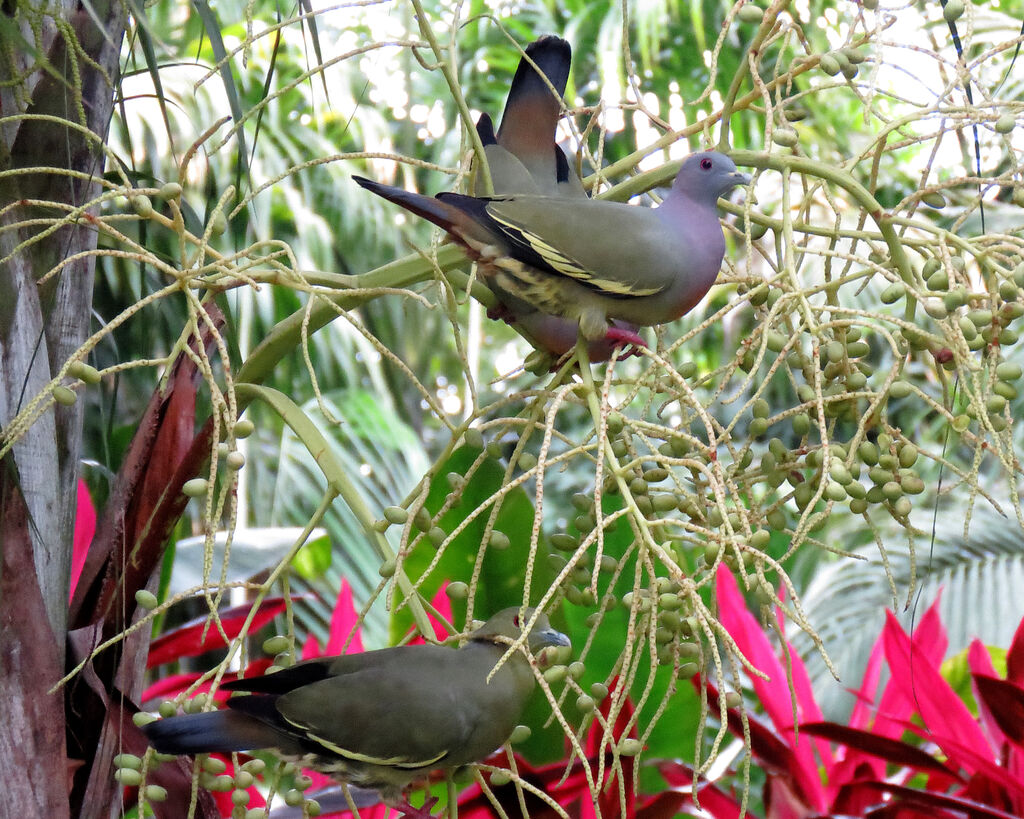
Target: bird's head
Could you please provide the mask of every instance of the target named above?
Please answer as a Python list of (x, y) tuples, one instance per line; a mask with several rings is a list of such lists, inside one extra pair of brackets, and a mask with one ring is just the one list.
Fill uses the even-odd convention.
[(735, 186), (749, 183), (750, 177), (746, 174), (739, 172), (733, 160), (724, 154), (714, 151), (706, 151), (692, 155), (685, 160), (676, 176), (672, 186), (672, 192), (681, 194), (692, 200), (715, 202)]
[[(518, 639), (522, 634), (524, 629), (534, 617), (535, 611), (532, 607), (520, 610), (517, 606), (503, 610), (494, 615), (471, 634), (471, 640), (500, 643), (506, 645)], [(527, 638), (527, 644), (531, 652), (536, 656), (548, 647), (571, 648), (570, 640), (566, 635), (552, 628), (546, 615), (540, 612)]]

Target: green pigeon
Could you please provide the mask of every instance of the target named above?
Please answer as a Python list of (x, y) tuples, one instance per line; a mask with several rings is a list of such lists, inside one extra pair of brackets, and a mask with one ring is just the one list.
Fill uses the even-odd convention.
[(443, 192), (433, 198), (356, 176), (352, 178), (364, 188), (441, 227), (479, 263), (483, 278), (515, 316), (535, 312), (571, 320), (586, 339), (645, 345), (641, 336), (616, 322), (648, 327), (677, 319), (694, 307), (714, 284), (724, 257), (725, 243), (717, 212), (717, 199), (749, 180), (726, 155), (712, 150), (691, 155), (682, 164), (667, 196), (658, 208), (587, 199), (561, 149), (554, 143), (554, 128), (561, 110), (559, 100), (568, 74), (569, 46), (557, 38), (546, 38), (534, 44), (535, 64), (552, 83), (550, 89), (530, 63), (520, 63), (501, 125), (496, 135), (488, 117), (477, 126), (491, 167), (493, 161), (496, 192), (492, 197)]
[[(225, 683), (220, 688), (252, 693), (228, 700), (228, 709), (166, 718), (142, 726), (153, 747), (161, 753), (186, 754), (273, 749), (285, 757), (348, 784), (379, 791), (386, 804), (407, 808), (404, 792), (435, 770), (451, 770), (483, 759), (505, 743), (518, 723), (534, 687), (534, 674), (525, 651), (515, 651), (496, 672), (495, 667), (535, 614), (532, 609), (508, 608), (496, 614), (470, 634), (460, 649), (430, 644), (392, 647), (374, 651), (303, 661), (273, 674)], [(546, 647), (570, 646), (568, 638), (551, 627), (545, 614), (538, 614), (525, 642), (534, 657)]]
[(494, 280), (499, 288), (542, 312), (573, 319), (587, 340), (605, 338), (646, 346), (638, 334), (611, 327), (608, 321), (618, 319), (643, 327), (679, 319), (699, 302), (717, 279), (726, 247), (717, 212), (717, 199), (748, 179), (725, 154), (709, 151), (692, 155), (684, 161), (665, 200), (655, 209), (622, 203), (536, 194), (512, 194), (478, 197), (446, 192), (431, 198), (354, 175), (359, 185), (442, 227), (480, 263), (486, 281)]
[[(556, 140), (557, 124), (563, 113), (561, 101), (568, 80), (571, 62), (571, 46), (565, 39), (547, 34), (528, 45), (513, 78), (497, 133), (489, 115), (483, 113), (476, 124), (496, 194), (538, 194), (583, 199), (588, 198), (579, 175)], [(488, 312), (492, 317), (501, 318), (518, 327), (534, 345), (558, 358), (569, 352), (578, 340), (577, 324), (573, 320), (541, 311), (506, 290), (492, 276), (487, 283), (500, 301), (500, 308)], [(593, 363), (608, 360), (620, 342), (602, 337), (588, 343), (588, 357)], [(624, 322), (611, 322), (615, 328), (635, 332), (637, 326)], [(478, 174), (476, 195), (485, 195), (482, 174)]]

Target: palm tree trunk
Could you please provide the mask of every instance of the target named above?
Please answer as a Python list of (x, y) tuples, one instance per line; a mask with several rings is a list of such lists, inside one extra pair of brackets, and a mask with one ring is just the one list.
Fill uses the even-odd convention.
[[(41, 392), (88, 335), (94, 267), (97, 232), (89, 220), (106, 160), (104, 148), (117, 82), (120, 49), (126, 26), (125, 3), (94, 1), (87, 6), (71, 0), (48, 4), (22, 1), (5, 3), (7, 42), (0, 68), (0, 166), (13, 173), (0, 180), (0, 403), (1, 447), (14, 441), (0, 466), (0, 691), (4, 692), (5, 719), (0, 722), (0, 755), (12, 771), (41, 771), (43, 776), (9, 776), (5, 786), (4, 809), (8, 816), (70, 816), (68, 793), (73, 769), (65, 750), (64, 696), (46, 692), (63, 675), (68, 603), (68, 588), (82, 432), (82, 403), (50, 406), (24, 430), (10, 424)], [(33, 220), (67, 217), (63, 225), (42, 237), (43, 226)], [(17, 27), (23, 40), (10, 35)]]

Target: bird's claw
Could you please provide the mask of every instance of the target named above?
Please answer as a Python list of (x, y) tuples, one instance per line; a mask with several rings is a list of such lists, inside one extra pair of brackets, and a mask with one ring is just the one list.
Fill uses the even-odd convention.
[(431, 796), (427, 798), (422, 806), (418, 808), (406, 802), (397, 806), (401, 816), (411, 819), (435, 819), (430, 810), (439, 802), (438, 797)]
[(631, 347), (621, 358), (625, 358), (631, 355), (638, 355), (640, 349), (649, 349), (649, 346), (645, 339), (636, 332), (619, 327), (611, 326), (606, 332), (605, 339), (616, 346)]

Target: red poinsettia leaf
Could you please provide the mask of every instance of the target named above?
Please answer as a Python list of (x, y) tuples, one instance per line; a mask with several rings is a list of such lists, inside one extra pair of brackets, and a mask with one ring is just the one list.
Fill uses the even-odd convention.
[[(854, 705), (848, 721), (849, 728), (868, 730), (875, 717), (875, 702), (884, 661), (883, 634), (880, 632), (873, 646), (868, 659), (859, 690), (848, 689), (855, 697)], [(870, 767), (874, 778), (882, 778), (885, 774), (885, 762), (871, 755), (867, 755), (848, 747), (845, 755), (830, 772), (829, 783), (832, 787), (840, 783), (853, 781), (856, 771), (863, 766)], [(886, 735), (882, 731), (871, 731), (877, 735)], [(833, 804), (840, 795), (833, 794)]]
[[(171, 674), (155, 682), (144, 691), (139, 699), (141, 703), (148, 703), (159, 700), (171, 699), (188, 690), (192, 689), (193, 693), (209, 693), (212, 687), (212, 681), (208, 680), (193, 688), (194, 684), (203, 676), (198, 673)], [(255, 677), (262, 676), (273, 662), (270, 658), (260, 658), (250, 662), (246, 667), (243, 677)], [(213, 700), (223, 705), (229, 699), (230, 692), (218, 687), (217, 691), (213, 696)], [(233, 673), (232, 680), (237, 677)]]
[(860, 817), (869, 815), (869, 809), (879, 804), (881, 798), (876, 789), (866, 784), (875, 781), (872, 769), (866, 765), (860, 765), (858, 769), (866, 775), (858, 778), (852, 777), (844, 784), (837, 789), (831, 808), (832, 816), (841, 816)]
[(1012, 682), (1024, 685), (1024, 619), (1022, 619), (1017, 628), (1006, 656), (1007, 668), (1007, 679)]
[[(969, 748), (976, 756), (992, 759), (993, 753), (984, 734), (967, 708), (938, 671), (938, 662), (929, 662), (925, 651), (918, 651), (916, 642), (913, 647), (910, 640), (892, 613), (887, 611), (887, 621), (884, 629), (885, 651), (892, 676), (888, 687), (898, 689), (905, 698), (916, 705), (930, 736), (938, 743), (938, 736), (957, 737), (957, 746)], [(953, 763), (964, 764), (956, 755), (956, 749), (940, 746)]]
[[(624, 815), (631, 818), (635, 811), (636, 794), (635, 781), (636, 758), (619, 758), (620, 768), (615, 766), (613, 756), (605, 751), (605, 772), (596, 801), (589, 796), (580, 799), (579, 819), (597, 819), (601, 817)], [(636, 727), (632, 719), (635, 709), (627, 693), (621, 690), (619, 677), (614, 677), (610, 684), (613, 695), (605, 698), (600, 705), (600, 712), (606, 722), (618, 697), (623, 696), (612, 730), (612, 736), (616, 742), (625, 737), (636, 737)], [(596, 775), (597, 767), (596, 762), (602, 753), (601, 742), (604, 732), (598, 719), (591, 723), (582, 747), (587, 755), (589, 769)], [(570, 776), (586, 777), (582, 767), (576, 763)], [(578, 787), (588, 791), (588, 784), (584, 778), (578, 781)], [(620, 772), (623, 780), (620, 787), (619, 780)]]
[[(612, 731), (612, 736), (616, 741), (628, 737), (637, 738), (637, 728), (633, 717), (635, 709), (627, 694), (620, 707)], [(599, 720), (594, 720), (589, 727), (583, 743), (584, 750), (589, 757), (597, 758), (597, 754), (601, 753), (601, 741), (604, 734), (604, 728)], [(598, 709), (606, 721), (613, 705), (622, 693), (619, 689), (620, 678), (616, 676), (610, 681), (609, 688), (615, 696), (604, 697)]]
[[(793, 686), (799, 706), (799, 714), (802, 721), (824, 721), (824, 716), (815, 698), (812, 685), (805, 666), (791, 645), (787, 642), (787, 648), (792, 659), (792, 668), (791, 673)], [(815, 744), (824, 771), (824, 778), (826, 782), (830, 777), (831, 769), (835, 762), (830, 745), (826, 742), (819, 742)]]
[[(983, 729), (985, 730), (993, 747), (1000, 748), (1009, 741), (1002, 731), (995, 716), (978, 690), (977, 681), (972, 678), (972, 686), (976, 700)], [(995, 669), (990, 652), (979, 639), (974, 639), (971, 643), (968, 650), (968, 667), (973, 675), (981, 675), (993, 678), (999, 677)]]
[(1002, 783), (984, 774), (976, 774), (970, 779), (965, 788), (957, 792), (958, 796), (1000, 809), (1007, 810), (1020, 817), (1020, 811), (1016, 809), (1018, 803), (1022, 802), (1022, 796), (1005, 787)]
[(993, 676), (974, 673), (972, 679), (979, 697), (1006, 738), (1018, 746), (1024, 748), (1024, 689), (1012, 683)]
[[(142, 692), (140, 702), (144, 704), (157, 700), (172, 699), (182, 692), (190, 688), (202, 675), (198, 673), (183, 673), (169, 675), (158, 680)], [(209, 683), (205, 687), (209, 689)]]
[(938, 774), (963, 781), (959, 774), (922, 750), (910, 744), (832, 722), (802, 723), (801, 731), (839, 743), (903, 767), (910, 767), (926, 773)]
[(1019, 817), (989, 805), (954, 795), (916, 789), (887, 782), (873, 782), (864, 784), (891, 796), (898, 800), (923, 807), (929, 808), (928, 817), (936, 815), (929, 809), (942, 809), (947, 808), (961, 815), (969, 816), (973, 819), (1021, 819)]
[(1007, 798), (1012, 794), (1024, 795), (1024, 780), (994, 762), (987, 753), (983, 755), (975, 753), (973, 749), (961, 743), (959, 739), (924, 730), (909, 721), (905, 727), (939, 746), (949, 757), (951, 761), (955, 761), (974, 777), (983, 776), (994, 782), (1002, 785), (1008, 793)]
[[(882, 694), (875, 719), (871, 727), (871, 731), (897, 739), (903, 732), (902, 721), (909, 719), (917, 709), (914, 697), (906, 695), (906, 686), (889, 681)], [(938, 596), (933, 604), (928, 608), (914, 632), (911, 641), (913, 647), (915, 663), (920, 664), (926, 663), (934, 668), (938, 668), (944, 658), (947, 639), (938, 609), (939, 601)], [(887, 639), (887, 631), (884, 626), (880, 637), (884, 653)]]
[(655, 765), (659, 773), (669, 786), (674, 787), (690, 787), (693, 783), (693, 769), (689, 766), (677, 760), (656, 760)]
[(884, 657), (883, 633), (880, 633), (871, 650), (860, 687), (855, 693), (855, 702), (849, 720), (849, 725), (854, 728), (867, 729), (870, 724)]
[(340, 586), (330, 625), (330, 634), (325, 652), (326, 656), (332, 656), (344, 653), (351, 654), (364, 652), (358, 621), (358, 614), (355, 609), (351, 587), (347, 581), (343, 579)]
[[(723, 562), (716, 573), (716, 594), (720, 620), (748, 661), (767, 676), (767, 680), (755, 675), (748, 675), (758, 699), (778, 733), (788, 745), (791, 762), (790, 772), (808, 806), (819, 811), (827, 810), (827, 801), (812, 743), (797, 737), (793, 731), (794, 714), (793, 703), (796, 695), (796, 719), (804, 719), (809, 709), (813, 718), (820, 718), (820, 712), (810, 693), (810, 686), (794, 686), (795, 692), (791, 692), (786, 667), (778, 657), (764, 630), (747, 608), (734, 576)], [(794, 679), (799, 676), (806, 678), (806, 671), (796, 652), (790, 650), (788, 655)], [(822, 758), (826, 768), (831, 766), (831, 752), (826, 743), (821, 743)]]
[(351, 588), (346, 579), (342, 579), (332, 614), (327, 645), (323, 650), (314, 636), (309, 636), (303, 646), (302, 655), (303, 659), (343, 654), (362, 653), (364, 650), (358, 625), (358, 615), (355, 609)]
[[(795, 770), (799, 770), (799, 764), (788, 744), (774, 732), (773, 728), (755, 715), (748, 712), (746, 716), (750, 735), (751, 751), (762, 767), (774, 774), (792, 775)], [(744, 737), (743, 721), (739, 709), (727, 709), (727, 721), (729, 730), (736, 736), (740, 738)], [(708, 682), (705, 686), (711, 715), (719, 714), (719, 697), (716, 687)], [(699, 688), (701, 676), (697, 675), (692, 679), (694, 686)]]
[[(453, 618), (451, 602), (445, 592), (449, 581), (444, 581), (431, 600), (431, 607), (448, 623), (453, 623)], [(452, 635), (445, 623), (428, 611), (428, 618), (434, 631), (434, 639), (440, 643)], [(407, 642), (411, 644), (422, 644), (427, 642), (423, 635), (417, 631)], [(409, 631), (410, 635), (415, 630), (415, 626), (411, 626)]]
[(973, 673), (981, 674), (993, 677), (999, 676), (992, 661), (992, 657), (990, 652), (980, 640), (974, 639), (970, 644), (967, 657), (969, 670)]
[[(581, 816), (582, 805), (591, 803), (589, 787), (579, 760), (575, 761), (567, 778), (561, 782), (566, 767), (564, 762), (556, 762), (536, 769), (516, 754), (516, 764), (521, 778), (549, 796), (575, 819)], [(559, 814), (544, 801), (527, 790), (517, 788), (514, 781), (500, 786), (490, 785), (491, 791), (506, 816), (521, 816), (520, 791), (527, 807), (526, 815), (533, 819), (558, 819)], [(458, 805), (459, 819), (492, 819), (496, 814), (492, 803), (476, 784), (461, 793)], [(504, 754), (498, 754), (489, 761), (500, 767), (505, 764)], [(592, 758), (586, 761), (592, 770), (596, 768), (596, 759)]]
[(765, 813), (765, 819), (806, 819), (809, 815), (805, 800), (795, 791), (793, 781), (784, 777), (769, 777), (765, 783), (763, 791), (763, 797)]
[[(147, 668), (178, 660), (183, 657), (196, 656), (210, 650), (226, 647), (221, 630), (208, 623), (209, 615), (203, 615), (153, 640), (147, 659)], [(253, 607), (249, 603), (222, 611), (219, 616), (221, 625), (229, 640), (239, 635)], [(283, 597), (265, 598), (248, 630), (252, 635), (285, 609), (285, 601)]]
[[(642, 802), (633, 815), (637, 819), (671, 819), (679, 813), (682, 806), (691, 800), (687, 794), (671, 792), (665, 792), (649, 798)], [(712, 813), (718, 819), (724, 819), (724, 814)], [(701, 806), (705, 808), (705, 803), (702, 797)]]
[(97, 521), (96, 510), (84, 480), (79, 478), (77, 486), (77, 490), (70, 583), (69, 590), (69, 603), (73, 598), (79, 578), (82, 572), (90, 546), (94, 537)]
[(761, 625), (750, 613), (733, 574), (723, 562), (719, 567), (716, 577), (716, 598), (718, 602), (720, 621), (735, 641), (740, 650), (753, 666), (765, 674), (768, 679), (750, 675), (751, 682), (761, 704), (777, 730), (790, 729), (793, 723), (792, 694), (789, 688), (788, 677), (784, 666), (777, 656), (773, 645), (766, 635)]
[(686, 804), (698, 804), (703, 811), (716, 819), (739, 819), (742, 813), (741, 803), (713, 783), (705, 781), (698, 782), (698, 800), (694, 799), (689, 789), (693, 788), (694, 774), (692, 767), (676, 760), (659, 760), (656, 764), (657, 769), (668, 785), (674, 789), (687, 789), (681, 792), (686, 798)]
[(863, 813), (864, 819), (963, 819), (962, 815), (929, 807), (925, 810), (906, 803), (889, 803)]
[[(446, 592), (449, 582), (445, 580), (438, 589), (431, 601), (431, 605), (436, 612), (446, 621), (450, 623), (454, 621), (451, 599)], [(435, 630), (439, 639), (442, 639), (447, 636), (446, 630), (437, 631), (439, 627), (435, 619)]]

